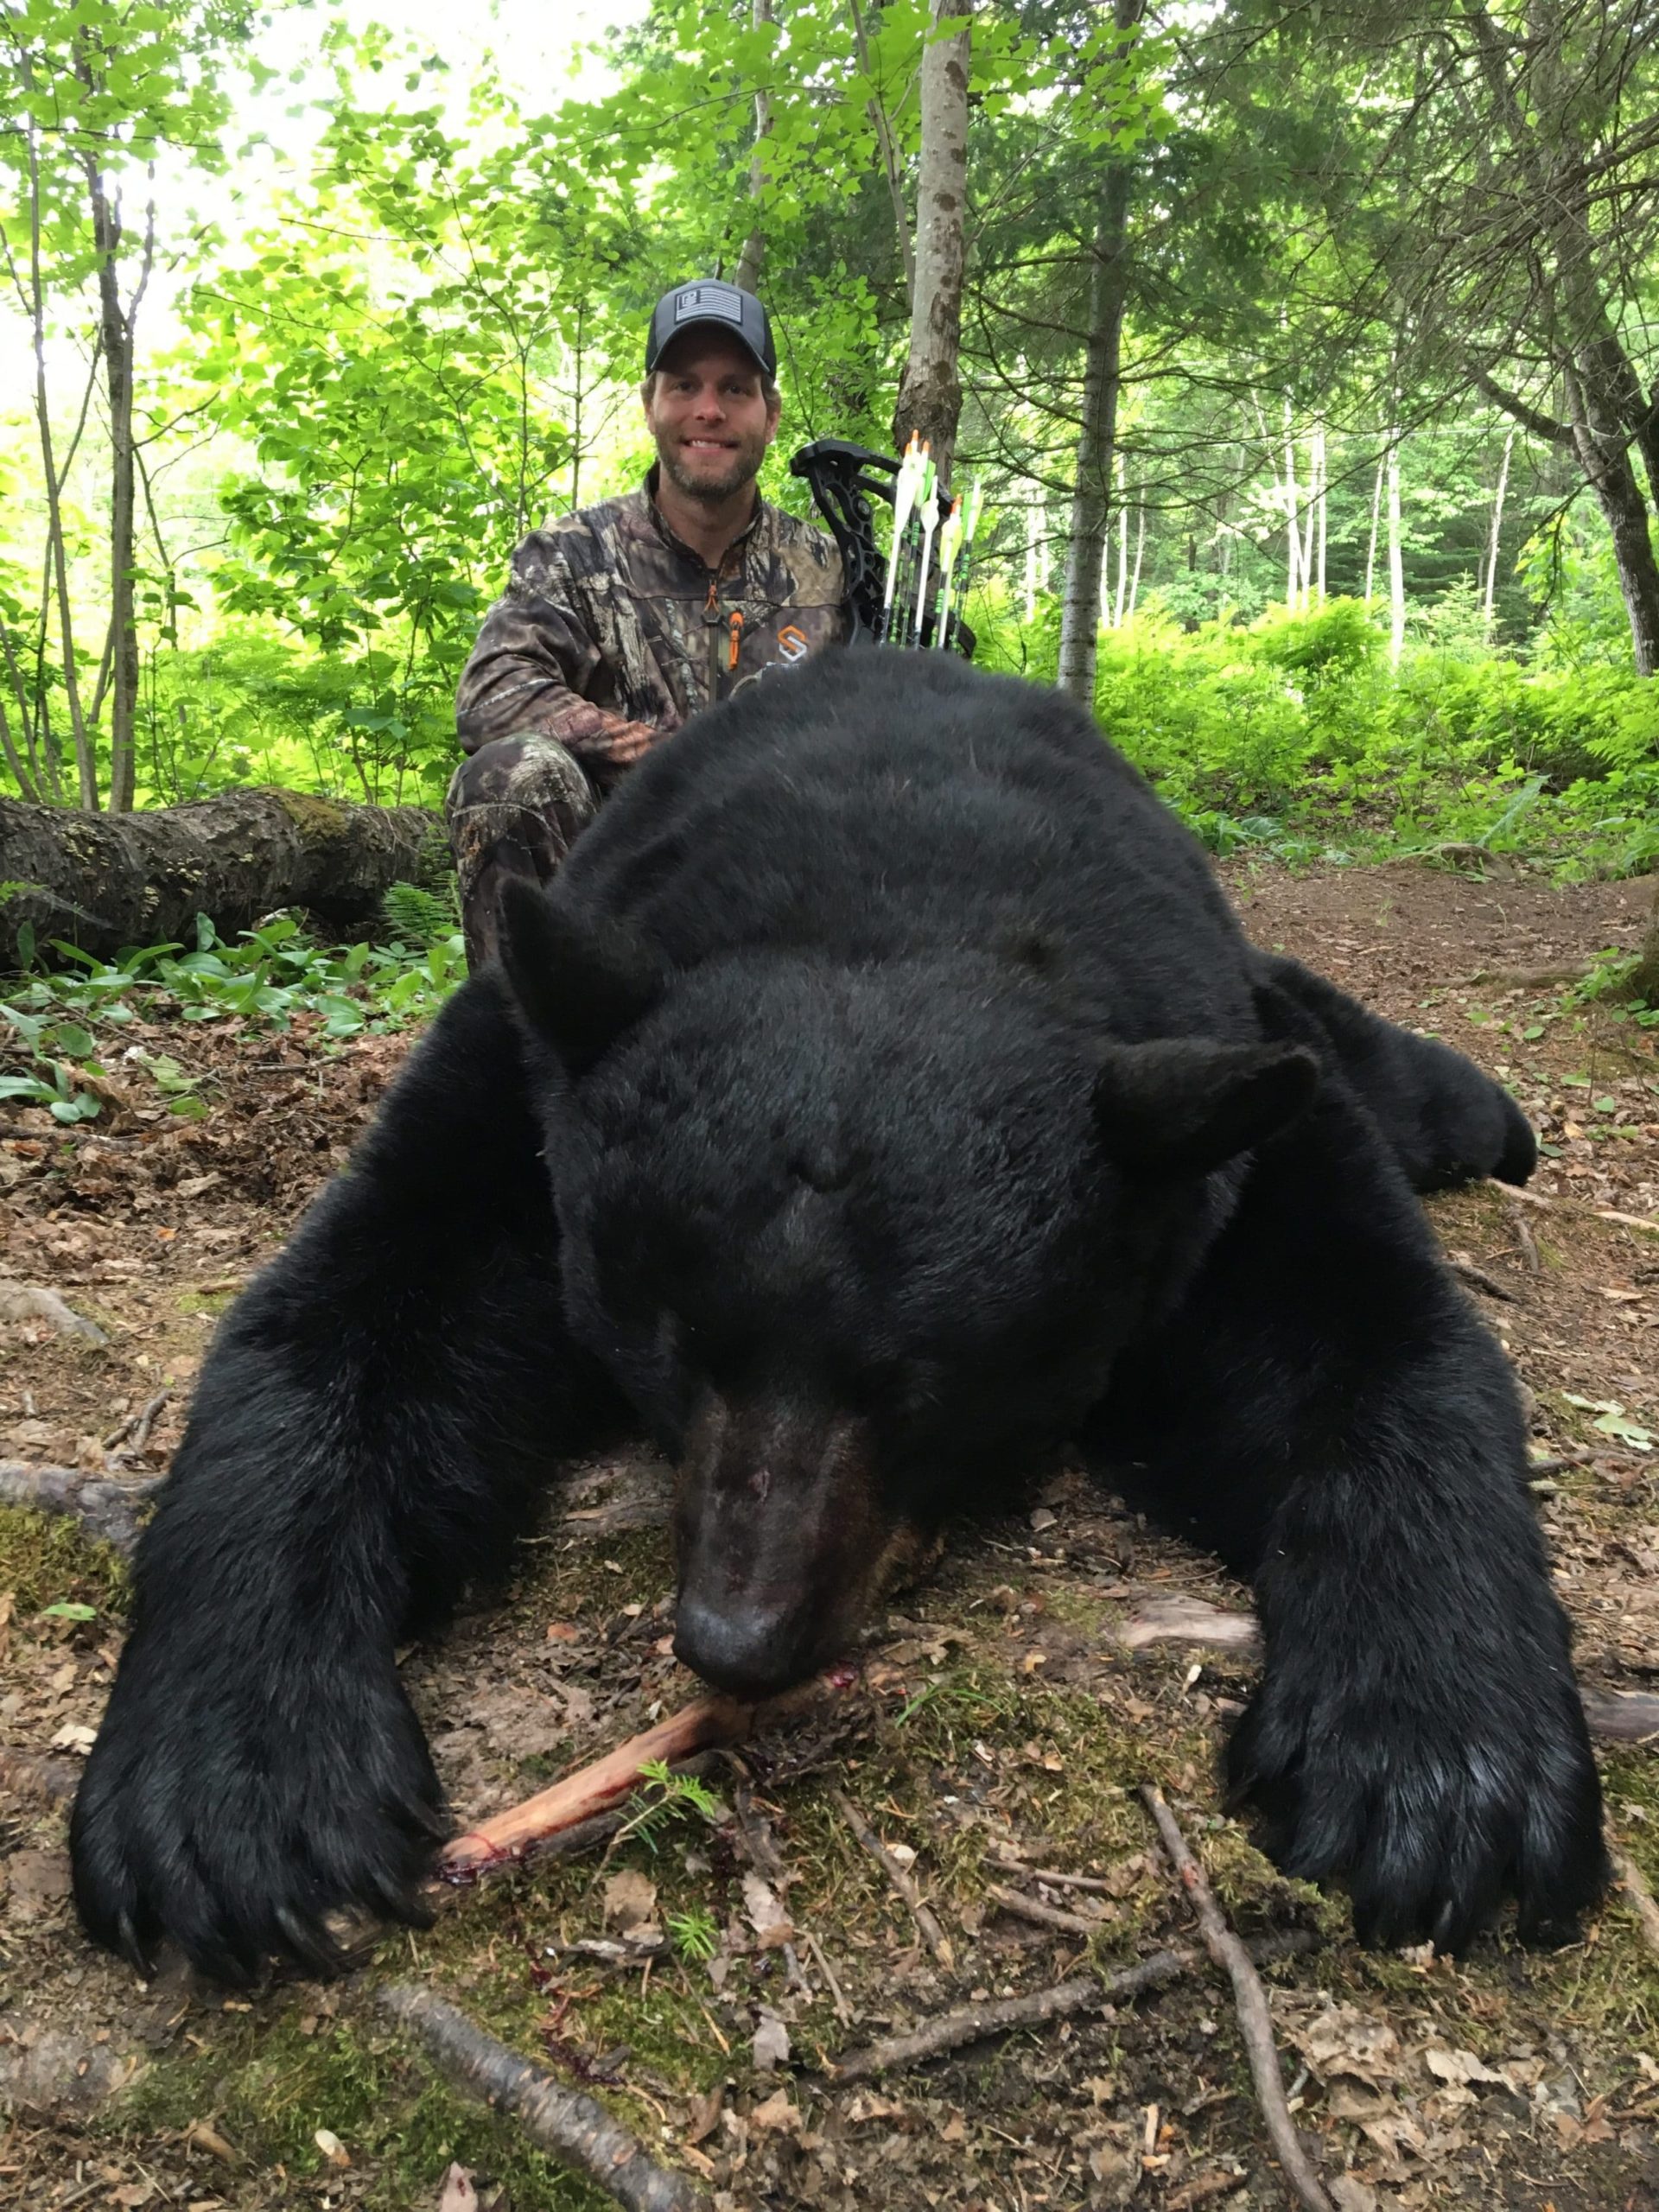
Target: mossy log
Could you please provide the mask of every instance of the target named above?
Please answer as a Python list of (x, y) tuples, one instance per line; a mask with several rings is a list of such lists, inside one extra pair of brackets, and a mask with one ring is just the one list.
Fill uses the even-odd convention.
[(265, 788), (237, 791), (166, 809), (112, 816), (0, 799), (0, 968), (19, 964), (21, 931), (27, 924), (43, 955), (52, 939), (66, 940), (101, 958), (126, 947), (175, 940), (194, 945), (194, 916), (206, 912), (223, 938), (232, 937), (276, 907), (302, 906), (331, 923), (351, 924), (368, 917), (391, 881), (416, 879), (423, 843), (441, 827), (438, 816), (417, 807), (382, 808)]

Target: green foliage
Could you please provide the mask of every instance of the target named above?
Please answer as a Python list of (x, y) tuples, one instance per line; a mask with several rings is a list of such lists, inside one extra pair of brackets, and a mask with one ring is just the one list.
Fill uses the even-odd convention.
[[(171, 944), (124, 950), (114, 962), (101, 962), (66, 942), (54, 947), (71, 967), (8, 982), (0, 998), (0, 1033), (10, 1031), (19, 1069), (0, 1072), (0, 1096), (42, 1106), (65, 1124), (95, 1118), (101, 1110), (99, 1085), (145, 1077), (176, 1115), (198, 1119), (205, 1111), (200, 1080), (171, 1056), (126, 1040), (122, 1032), (137, 1020), (171, 1017), (194, 1024), (227, 1021), (283, 1030), (301, 1017), (325, 1041), (400, 1029), (428, 1020), (465, 975), (464, 945), (451, 917), (445, 927), (409, 931), (388, 945), (322, 946), (308, 938), (291, 915), (277, 914), (228, 945), (219, 940), (207, 917), (198, 916), (194, 950)], [(402, 886), (431, 922), (442, 918), (442, 902)]]
[(640, 1780), (648, 1786), (630, 1800), (633, 1809), (612, 1841), (613, 1851), (627, 1839), (639, 1836), (654, 1853), (667, 1829), (683, 1818), (695, 1815), (711, 1824), (721, 1817), (719, 1802), (705, 1784), (695, 1776), (676, 1774), (664, 1760), (644, 1763), (639, 1770)]
[[(1155, 601), (1130, 624), (1101, 633), (1095, 710), (1103, 729), (1218, 853), (1255, 847), (1298, 862), (1429, 851), (1444, 842), (1545, 859), (1563, 874), (1634, 874), (1659, 860), (1659, 686), (1605, 664), (1575, 671), (1421, 645), (1409, 649), (1397, 672), (1387, 665), (1386, 639), (1361, 602), (1336, 601), (1306, 615), (1273, 609), (1252, 624), (1211, 623), (1187, 631)], [(1052, 607), (1025, 632), (994, 607), (982, 626), (982, 662), (1046, 674), (1056, 631)]]
[(719, 1928), (714, 1914), (701, 1905), (691, 1905), (683, 1910), (669, 1912), (665, 1920), (667, 1932), (677, 1955), (687, 1963), (704, 1963), (714, 1956), (718, 1947)]

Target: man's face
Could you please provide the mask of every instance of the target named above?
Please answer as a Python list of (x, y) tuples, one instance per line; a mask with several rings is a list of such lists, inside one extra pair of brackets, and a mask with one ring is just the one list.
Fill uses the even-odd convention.
[(753, 480), (779, 424), (779, 404), (766, 401), (760, 365), (742, 346), (714, 332), (690, 332), (667, 348), (645, 391), (645, 411), (664, 473), (685, 497), (713, 504), (724, 500)]

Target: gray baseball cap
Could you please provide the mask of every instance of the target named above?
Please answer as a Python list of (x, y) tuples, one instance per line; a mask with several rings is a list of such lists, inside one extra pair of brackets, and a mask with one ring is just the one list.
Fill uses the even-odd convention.
[(766, 310), (754, 296), (721, 280), (703, 280), (678, 286), (660, 297), (652, 313), (646, 342), (645, 374), (652, 374), (669, 343), (685, 332), (699, 327), (715, 328), (739, 340), (769, 377), (777, 377), (777, 358)]

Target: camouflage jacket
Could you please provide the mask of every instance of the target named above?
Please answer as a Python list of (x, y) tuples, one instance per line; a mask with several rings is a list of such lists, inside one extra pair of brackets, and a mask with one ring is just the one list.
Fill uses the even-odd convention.
[(505, 594), (490, 608), (459, 684), (457, 731), (467, 753), (505, 735), (530, 731), (558, 738), (602, 786), (692, 714), (766, 671), (846, 637), (840, 555), (827, 534), (764, 502), (716, 573), (669, 530), (654, 505), (655, 469), (642, 490), (556, 520), (518, 547)]

